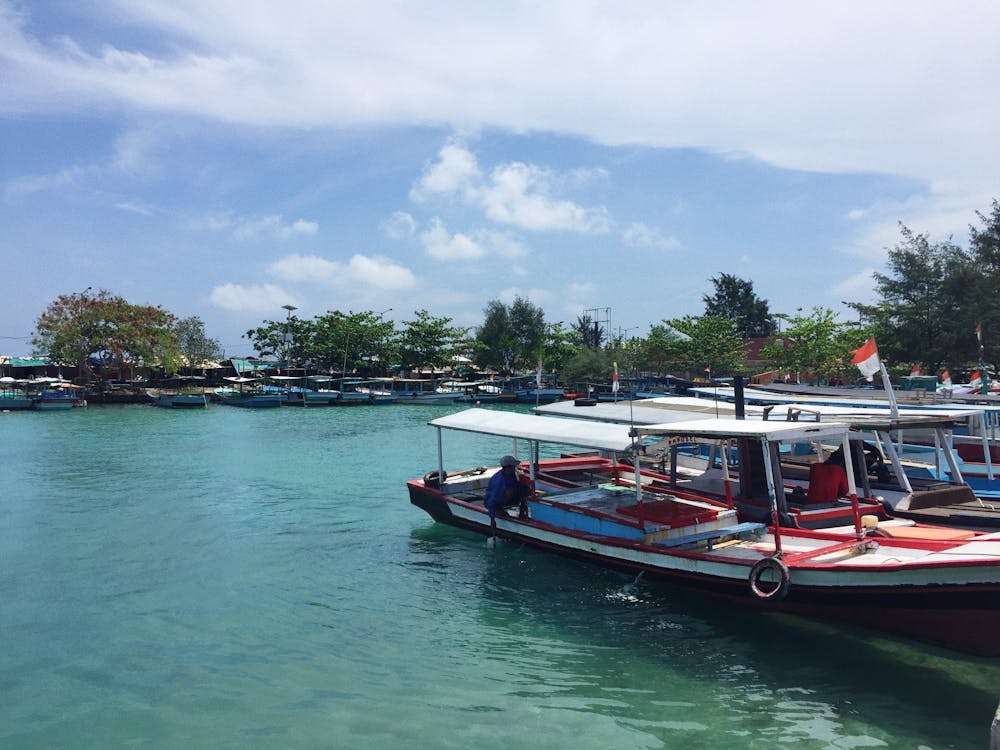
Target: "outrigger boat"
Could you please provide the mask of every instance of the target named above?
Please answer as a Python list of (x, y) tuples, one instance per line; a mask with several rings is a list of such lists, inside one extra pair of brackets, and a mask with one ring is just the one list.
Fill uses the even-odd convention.
[[(407, 482), (410, 501), (438, 522), (645, 575), (765, 609), (854, 623), (976, 654), (1000, 657), (1000, 535), (922, 525), (906, 519), (883, 520), (862, 512), (854, 477), (850, 430), (847, 424), (828, 422), (777, 422), (713, 418), (656, 425), (629, 426), (469, 408), (431, 421), (438, 438), (438, 466), (423, 478)], [(778, 447), (781, 442), (839, 444), (843, 449), (852, 523), (837, 527), (811, 529), (782, 527), (778, 499), (785, 494)], [(523, 518), (516, 507), (497, 514), (494, 530), (484, 503), (486, 488), (497, 467), (446, 472), (443, 433), (455, 431), (479, 433), (513, 439), (513, 454), (527, 447), (521, 466), (532, 489)], [(759, 470), (686, 480), (626, 463), (621, 459), (638, 454), (643, 440), (684, 444), (743, 440), (759, 449)], [(744, 493), (767, 496), (770, 517), (765, 521), (740, 521), (736, 503)], [(589, 452), (542, 459), (542, 444), (581, 448)]]
[(205, 378), (201, 376), (178, 376), (165, 386), (157, 389), (147, 389), (146, 394), (156, 407), (179, 409), (203, 409), (207, 407), (209, 400), (203, 386)]
[(215, 389), (214, 393), (221, 403), (246, 408), (273, 408), (280, 407), (285, 401), (287, 395), (279, 388), (277, 392), (264, 390), (258, 378), (238, 376), (223, 378), (234, 386), (220, 387)]

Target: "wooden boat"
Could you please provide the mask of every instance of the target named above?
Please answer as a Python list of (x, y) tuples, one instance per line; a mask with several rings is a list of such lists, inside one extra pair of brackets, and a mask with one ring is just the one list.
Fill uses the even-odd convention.
[(372, 383), (384, 383), (389, 390), (395, 397), (394, 403), (403, 404), (418, 404), (425, 405), (429, 404), (454, 403), (456, 399), (461, 396), (461, 392), (443, 386), (441, 379), (411, 379), (394, 378), (390, 379), (373, 379)]
[[(874, 628), (976, 654), (1000, 657), (1000, 536), (863, 516), (857, 498), (849, 431), (846, 424), (772, 422), (716, 418), (637, 427), (469, 408), (431, 421), (437, 433), (437, 469), (407, 483), (410, 502), (441, 523), (638, 573), (768, 611), (780, 611)], [(784, 492), (777, 446), (781, 443), (839, 443), (844, 450), (853, 524), (819, 530), (781, 527), (777, 497)], [(677, 481), (656, 472), (623, 463), (619, 458), (640, 452), (640, 440), (671, 441), (677, 444), (743, 440), (755, 441), (762, 457), (759, 484), (742, 485), (724, 474), (721, 482)], [(522, 466), (532, 489), (524, 518), (513, 508), (498, 513), (494, 530), (484, 503), (486, 486), (497, 469), (478, 468), (447, 472), (443, 457), (445, 432), (472, 432), (512, 439), (514, 450), (528, 448)], [(747, 490), (767, 493), (771, 518), (768, 522), (740, 522), (735, 505), (739, 494)], [(591, 455), (566, 454), (561, 458), (540, 458), (543, 443), (591, 450)]]
[(27, 410), (33, 408), (34, 403), (27, 389), (28, 380), (21, 380), (6, 376), (0, 379), (0, 411)]
[(270, 392), (263, 389), (260, 379), (240, 376), (223, 378), (234, 386), (216, 388), (214, 392), (221, 403), (228, 405), (246, 408), (274, 408), (279, 407), (286, 401), (286, 394), (282, 392)]
[(86, 406), (87, 402), (80, 394), (84, 387), (57, 379), (43, 378), (30, 382), (40, 385), (40, 389), (32, 394), (33, 408), (40, 411), (63, 411)]
[(397, 399), (397, 395), (392, 390), (390, 380), (376, 380), (357, 381), (354, 389), (358, 392), (367, 394), (370, 403), (374, 405), (383, 405), (395, 403)]
[[(832, 420), (848, 424), (854, 436), (855, 466), (861, 466), (861, 452), (867, 453), (866, 471), (856, 473), (862, 503), (883, 507), (865, 507), (864, 512), (981, 531), (1000, 531), (1000, 503), (995, 500), (1000, 489), (1000, 477), (993, 477), (991, 463), (962, 462), (960, 454), (974, 448), (981, 458), (989, 445), (984, 432), (985, 413), (973, 408), (926, 410), (900, 408), (895, 418), (887, 408), (854, 408), (809, 404), (747, 405), (745, 410), (747, 419)], [(641, 405), (601, 404), (582, 410), (570, 404), (556, 404), (537, 408), (538, 413), (630, 424), (655, 424), (660, 422), (734, 415), (734, 404), (697, 398), (667, 397), (643, 401)], [(827, 457), (808, 446), (797, 455), (791, 450), (782, 453), (782, 464), (786, 480), (805, 477), (812, 462)], [(831, 517), (811, 511), (806, 514), (794, 503), (787, 509), (797, 526), (830, 526)], [(680, 446), (670, 448), (671, 466), (677, 465)], [(748, 520), (754, 517), (749, 501), (742, 508)], [(690, 470), (692, 463), (690, 456), (681, 455), (681, 464)], [(970, 477), (966, 470), (978, 466), (981, 473)], [(656, 449), (650, 449), (644, 459), (655, 459)], [(819, 447), (820, 452), (828, 454), (837, 447)], [(956, 428), (975, 434), (955, 435)], [(738, 467), (738, 458), (733, 458), (729, 468)], [(661, 453), (660, 463), (666, 473), (665, 459)], [(759, 501), (756, 513), (766, 512)]]
[(150, 398), (155, 406), (162, 408), (185, 409), (203, 409), (208, 406), (209, 398), (200, 384), (204, 382), (204, 378), (200, 376), (181, 376), (168, 382), (166, 386), (158, 389), (148, 389), (145, 394)]
[(335, 381), (339, 394), (336, 405), (343, 406), (371, 405), (373, 401), (368, 390), (363, 386), (368, 382), (360, 378), (340, 378)]
[(296, 406), (335, 406), (340, 398), (340, 390), (331, 387), (334, 381), (333, 376), (321, 375), (306, 376), (272, 375), (267, 378), (269, 384), (275, 384), (270, 388), (265, 384), (265, 390), (274, 390), (283, 394), (285, 399), (285, 405)]

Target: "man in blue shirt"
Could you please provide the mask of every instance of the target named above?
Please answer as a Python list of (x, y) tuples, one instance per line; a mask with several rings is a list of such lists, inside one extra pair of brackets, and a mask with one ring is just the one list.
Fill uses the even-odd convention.
[(514, 456), (506, 455), (500, 461), (501, 469), (492, 476), (488, 485), (485, 496), (485, 506), (489, 512), (491, 527), (495, 528), (495, 514), (505, 507), (520, 503), (521, 507), (519, 515), (523, 518), (527, 518), (527, 508), (523, 501), (532, 493), (529, 485), (521, 482), (518, 476), (517, 469), (519, 462)]

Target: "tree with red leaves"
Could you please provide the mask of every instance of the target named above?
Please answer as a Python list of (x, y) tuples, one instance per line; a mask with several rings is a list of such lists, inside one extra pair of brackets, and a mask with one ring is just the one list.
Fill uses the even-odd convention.
[(175, 316), (158, 306), (134, 305), (104, 289), (92, 294), (89, 288), (83, 292), (60, 296), (50, 304), (37, 320), (32, 341), (36, 356), (45, 356), (57, 363), (77, 366), (80, 379), (90, 380), (92, 357), (100, 364), (115, 367), (122, 374), (138, 365), (161, 366), (173, 372), (179, 363), (178, 343), (174, 330)]

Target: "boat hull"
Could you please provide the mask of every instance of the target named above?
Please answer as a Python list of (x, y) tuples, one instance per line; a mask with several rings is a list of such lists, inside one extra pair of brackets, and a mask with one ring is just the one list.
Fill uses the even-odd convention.
[(202, 409), (207, 407), (208, 403), (208, 397), (203, 394), (164, 394), (149, 394), (155, 406), (162, 408), (183, 409)]
[[(781, 601), (755, 599), (748, 583), (755, 558), (728, 557), (691, 550), (668, 550), (636, 540), (600, 536), (585, 530), (573, 531), (533, 519), (497, 518), (497, 536), (574, 558), (633, 573), (642, 572), (651, 577), (709, 595), (728, 598), (746, 606), (822, 619), (831, 619), (875, 629), (982, 656), (1000, 657), (1000, 606), (1000, 580), (996, 566), (913, 565), (907, 570), (860, 565), (838, 570), (808, 562), (799, 566), (789, 563), (791, 584), (787, 596)], [(494, 533), (482, 504), (463, 502), (419, 481), (408, 482), (410, 502), (440, 523), (486, 535)]]
[(285, 400), (283, 395), (260, 395), (240, 397), (226, 396), (220, 395), (219, 398), (222, 404), (245, 408), (277, 408), (281, 406)]

